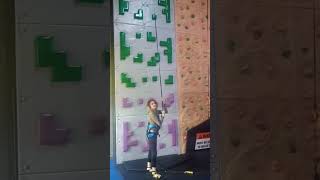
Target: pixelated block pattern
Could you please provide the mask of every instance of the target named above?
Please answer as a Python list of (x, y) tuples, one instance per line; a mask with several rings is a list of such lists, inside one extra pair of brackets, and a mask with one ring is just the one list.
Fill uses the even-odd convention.
[[(117, 124), (117, 141), (119, 145), (117, 148), (117, 154), (121, 161), (126, 161), (147, 158), (148, 148), (146, 137), (146, 132), (147, 116), (129, 116), (127, 117), (123, 117), (121, 118), (117, 117), (117, 121), (122, 122)], [(160, 133), (160, 138), (158, 138), (158, 156), (160, 156), (178, 153), (179, 148), (178, 137), (178, 120), (176, 119), (177, 115), (175, 114), (167, 114), (164, 121), (159, 133)]]
[(207, 0), (177, 0), (175, 9), (176, 45), (177, 80), (178, 82), (177, 86), (179, 94), (179, 102), (180, 136), (180, 147), (182, 152), (185, 152), (186, 138), (185, 140), (187, 130), (198, 125), (209, 118), (209, 91), (210, 69), (210, 46), (209, 11), (209, 5)]
[[(20, 151), (19, 156), (18, 169), (19, 173), (42, 174), (58, 172), (86, 170), (91, 169), (105, 169), (107, 165), (103, 158), (107, 152), (106, 139), (102, 136), (96, 137), (88, 132), (92, 129), (88, 124), (95, 114), (107, 115), (106, 93), (107, 89), (108, 76), (106, 76), (106, 69), (102, 53), (104, 49), (108, 49), (108, 45), (106, 42), (109, 38), (107, 32), (109, 28), (99, 28), (91, 26), (80, 26), (64, 25), (58, 26), (38, 24), (16, 24), (17, 57), (16, 60), (18, 70), (17, 77), (17, 96), (22, 98), (23, 101), (17, 100), (18, 112), (17, 123), (18, 135), (17, 139)], [(55, 52), (65, 50), (68, 55), (67, 61), (69, 65), (80, 65), (84, 67), (84, 76), (83, 81), (78, 82), (56, 83), (50, 82), (49, 78), (51, 73), (49, 68), (44, 68), (36, 67), (35, 38), (47, 34), (54, 37), (53, 44)], [(54, 122), (47, 120), (41, 121), (39, 115), (45, 112), (54, 113)], [(41, 137), (45, 139), (42, 144), (64, 144), (64, 146), (54, 146), (40, 145), (39, 141)], [(66, 132), (70, 129), (71, 134), (64, 139)], [(40, 123), (43, 123), (43, 128), (40, 128)], [(91, 152), (90, 158), (86, 155)], [(31, 167), (27, 170), (25, 167)]]
[[(118, 163), (134, 159), (146, 158), (146, 155), (140, 152), (146, 152), (147, 146), (145, 142), (135, 141), (136, 134), (142, 134), (138, 137), (145, 139), (145, 124), (137, 121), (138, 125), (132, 125), (132, 122), (126, 122), (125, 118), (136, 118), (146, 116), (146, 103), (151, 98), (157, 99), (160, 111), (164, 105), (168, 107), (168, 111), (171, 115), (170, 118), (176, 119), (175, 123), (169, 126), (165, 125), (163, 131), (169, 131), (164, 134), (175, 134), (173, 147), (168, 145), (167, 143), (159, 142), (159, 147), (163, 154), (178, 154), (178, 144), (177, 130), (178, 126), (178, 103), (176, 70), (175, 53), (175, 41), (173, 0), (161, 0), (157, 1), (145, 0), (141, 1), (127, 0), (114, 1), (114, 36), (115, 58), (115, 91), (116, 95), (115, 99), (116, 105), (117, 126), (122, 126), (116, 129), (125, 133), (117, 133), (117, 149), (125, 149), (118, 154)], [(171, 139), (166, 135), (160, 137), (160, 141), (168, 141), (165, 139)], [(131, 130), (131, 128), (137, 126), (139, 130)], [(118, 140), (125, 137), (122, 143)], [(139, 146), (139, 152), (135, 149)]]
[(113, 3), (114, 7), (114, 22), (121, 23), (127, 23), (137, 25), (154, 27), (156, 22), (152, 19), (152, 15), (157, 7), (157, 2), (153, 0), (143, 0), (139, 1), (133, 0), (118, 0)]

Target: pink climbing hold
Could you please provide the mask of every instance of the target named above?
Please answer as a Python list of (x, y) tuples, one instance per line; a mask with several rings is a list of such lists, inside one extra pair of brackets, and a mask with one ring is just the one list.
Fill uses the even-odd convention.
[(122, 101), (122, 107), (125, 108), (131, 108), (133, 105), (133, 103), (129, 101), (129, 98), (123, 98)]
[(147, 152), (149, 149), (148, 143), (145, 143), (142, 149), (142, 152)]
[(52, 114), (44, 113), (40, 115), (40, 145), (46, 145), (51, 146), (64, 145), (69, 141), (68, 136), (69, 138), (70, 130), (68, 129), (59, 127)]
[(164, 149), (166, 146), (166, 144), (162, 143), (160, 145), (159, 143), (159, 148), (162, 149)]
[(173, 93), (169, 93), (171, 94), (167, 94), (169, 95), (165, 98), (164, 105), (166, 108), (170, 108), (172, 105), (172, 103), (173, 105), (175, 101), (174, 98), (174, 94)]
[(139, 98), (137, 102), (138, 105), (142, 105), (144, 102), (143, 98)]
[(131, 137), (135, 135), (134, 134), (131, 130), (130, 132), (129, 124), (128, 122), (124, 122), (123, 127), (123, 150), (124, 152), (128, 152), (130, 148), (131, 147), (136, 146), (138, 145), (138, 141), (137, 140), (131, 141), (130, 140)]
[(144, 121), (140, 121), (138, 124), (138, 127), (144, 127), (145, 126), (145, 122)]

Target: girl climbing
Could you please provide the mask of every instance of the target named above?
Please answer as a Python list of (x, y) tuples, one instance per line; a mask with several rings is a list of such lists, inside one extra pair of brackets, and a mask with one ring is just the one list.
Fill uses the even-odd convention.
[(158, 104), (156, 100), (154, 99), (150, 99), (147, 103), (147, 111), (148, 119), (147, 132), (146, 134), (149, 147), (148, 159), (147, 166), (147, 170), (152, 173), (153, 177), (156, 178), (160, 178), (161, 176), (157, 171), (156, 167), (157, 151), (157, 139), (159, 135), (159, 131), (162, 125), (165, 113), (167, 113), (167, 111), (165, 107), (163, 111), (158, 110)]

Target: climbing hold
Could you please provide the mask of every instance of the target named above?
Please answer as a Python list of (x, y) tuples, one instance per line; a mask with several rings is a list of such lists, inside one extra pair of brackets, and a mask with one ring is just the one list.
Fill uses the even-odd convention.
[(291, 57), (291, 50), (285, 50), (282, 52), (282, 56), (287, 59)]
[(236, 45), (235, 41), (231, 40), (229, 40), (226, 45), (228, 50), (231, 52), (234, 52), (235, 51)]
[(170, 0), (158, 0), (158, 4), (159, 6), (163, 6), (165, 8), (163, 9), (162, 10), (162, 14), (166, 16), (166, 23), (170, 23), (171, 21), (171, 14), (170, 9), (171, 11), (170, 4)]
[(142, 36), (141, 33), (136, 33), (136, 39), (141, 39)]
[(172, 46), (172, 40), (171, 38), (167, 38), (167, 40), (165, 41), (160, 41), (160, 46), (162, 47), (166, 47), (165, 51), (164, 49), (164, 54), (167, 55), (168, 60), (168, 64), (172, 64), (172, 59), (173, 55), (172, 51), (173, 53)]
[(254, 40), (258, 40), (262, 37), (263, 33), (261, 30), (257, 30), (253, 31), (253, 38)]
[(154, 36), (153, 37), (152, 32), (147, 32), (147, 41), (150, 42), (155, 42), (156, 40), (156, 36)]
[(157, 15), (156, 14), (152, 14), (152, 20), (156, 20), (157, 19)]
[(152, 79), (153, 83), (154, 82), (158, 80), (157, 76), (153, 76)]
[(73, 67), (68, 66), (66, 62), (67, 60), (67, 56), (65, 52), (54, 52), (53, 47), (53, 37), (38, 36), (35, 41), (36, 59), (36, 66), (41, 67), (51, 67), (51, 72), (52, 76), (51, 80), (55, 82), (74, 81), (80, 81), (82, 78), (82, 68), (81, 66)]
[(142, 80), (143, 83), (145, 83), (149, 80), (148, 79), (147, 77), (143, 77)]
[(119, 15), (124, 15), (124, 13), (129, 11), (129, 2), (125, 0), (119, 0)]
[(138, 53), (136, 57), (133, 58), (134, 63), (142, 63), (143, 61), (143, 54), (142, 53)]
[(138, 9), (138, 12), (136, 13), (134, 13), (134, 18), (140, 20), (144, 19), (143, 18), (143, 10), (142, 9)]
[(131, 78), (129, 78), (128, 79), (127, 74), (123, 73), (121, 73), (121, 83), (127, 84), (126, 85), (126, 87), (131, 88), (132, 88), (136, 87), (136, 83), (132, 82)]
[(173, 78), (174, 80), (173, 75), (169, 75), (168, 77), (169, 78), (165, 80), (165, 84), (170, 85), (168, 84), (173, 84)]
[(126, 46), (126, 36), (124, 32), (120, 32), (120, 60), (125, 60), (129, 55), (130, 57), (130, 47), (128, 46)]
[(160, 53), (155, 53), (155, 56), (151, 57), (150, 61), (147, 62), (147, 65), (150, 66), (156, 66), (158, 62), (159, 64), (160, 60)]

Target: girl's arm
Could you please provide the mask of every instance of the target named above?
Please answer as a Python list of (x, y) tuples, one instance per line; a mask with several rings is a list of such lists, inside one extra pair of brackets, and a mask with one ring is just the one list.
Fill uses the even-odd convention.
[(161, 127), (162, 122), (159, 122), (157, 119), (157, 117), (156, 119), (152, 113), (148, 115), (150, 116), (149, 117), (150, 121), (151, 121)]

